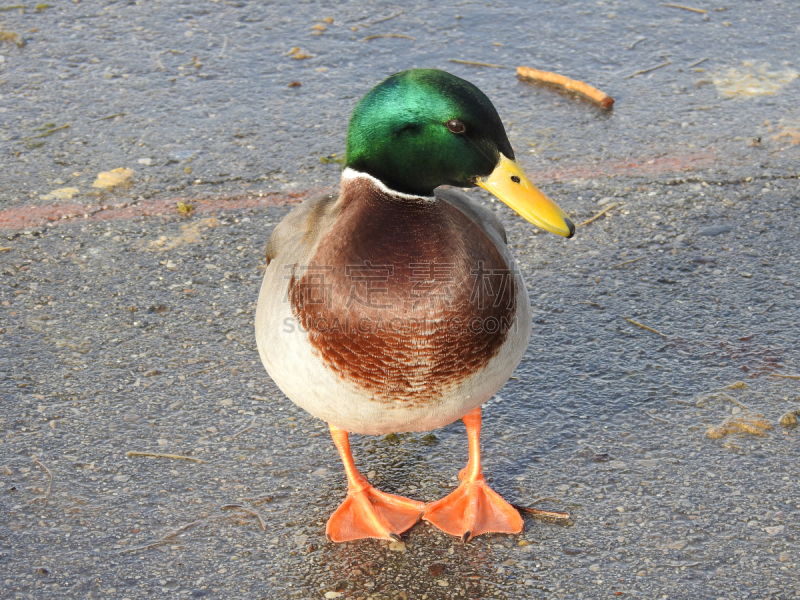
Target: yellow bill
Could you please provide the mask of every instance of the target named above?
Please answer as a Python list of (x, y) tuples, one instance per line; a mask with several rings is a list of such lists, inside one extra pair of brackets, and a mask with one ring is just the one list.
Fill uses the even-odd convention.
[(505, 203), (526, 220), (547, 231), (569, 238), (574, 235), (575, 227), (564, 211), (554, 202), (539, 190), (530, 182), (516, 162), (507, 158), (501, 152), (499, 164), (488, 177), (481, 177), (476, 180), (477, 184)]

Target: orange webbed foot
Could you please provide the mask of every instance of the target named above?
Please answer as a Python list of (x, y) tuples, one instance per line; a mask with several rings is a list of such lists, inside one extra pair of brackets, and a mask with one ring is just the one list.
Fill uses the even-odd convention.
[(486, 484), (482, 475), (473, 480), (466, 479), (449, 495), (427, 506), (422, 518), (449, 534), (460, 537), (464, 542), (484, 533), (520, 533), (523, 529), (523, 521), (518, 511), (514, 508)]
[(372, 487), (364, 476), (356, 469), (350, 449), (348, 432), (330, 424), (331, 435), (344, 464), (348, 485), (348, 496), (330, 518), (326, 527), (326, 535), (332, 542), (342, 542), (366, 538), (383, 539), (397, 542), (400, 534), (413, 526), (421, 517), (426, 504), (399, 496), (379, 491)]
[(399, 541), (399, 535), (410, 528), (419, 521), (425, 507), (424, 503), (380, 491), (368, 484), (362, 490), (348, 490), (348, 496), (330, 518), (326, 527), (326, 534), (332, 542), (341, 542), (367, 538), (382, 539), (392, 541)]
[(466, 426), (469, 445), (469, 460), (466, 467), (458, 474), (461, 483), (457, 489), (444, 498), (430, 504), (425, 508), (423, 519), (449, 534), (460, 537), (464, 542), (484, 533), (520, 533), (524, 526), (522, 518), (518, 511), (487, 485), (481, 470), (479, 441), (481, 425), (481, 409), (477, 408), (463, 417)]

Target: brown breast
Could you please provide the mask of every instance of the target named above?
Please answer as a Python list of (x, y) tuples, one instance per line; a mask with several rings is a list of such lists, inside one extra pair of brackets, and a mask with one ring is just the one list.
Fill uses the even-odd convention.
[(340, 197), (341, 211), (332, 230), (323, 237), (310, 265), (295, 265), (290, 275), (289, 296), (295, 318), (309, 334), (310, 342), (325, 364), (344, 379), (357, 385), (377, 401), (408, 406), (434, 402), (449, 388), (483, 368), (499, 351), (513, 325), (516, 297), (513, 273), (500, 252), (481, 228), (459, 210), (443, 201), (430, 202), (388, 196), (366, 178), (347, 180)]

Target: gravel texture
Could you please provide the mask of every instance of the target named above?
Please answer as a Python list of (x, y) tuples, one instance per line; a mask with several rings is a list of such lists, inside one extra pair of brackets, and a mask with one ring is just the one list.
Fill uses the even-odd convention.
[[(797, 476), (798, 432), (786, 415), (800, 409), (800, 282), (798, 144), (797, 9), (785, 3), (735, 1), (704, 14), (643, 2), (423, 5), (221, 2), (83, 2), (0, 12), (0, 30), (21, 34), (27, 43), (0, 42), (0, 151), (3, 157), (0, 223), (0, 593), (3, 598), (332, 598), (388, 600), (575, 598), (798, 598), (800, 496)], [(324, 522), (344, 496), (346, 481), (326, 428), (280, 394), (259, 363), (252, 324), (268, 235), (294, 202), (320, 189), (336, 188), (339, 165), (319, 160), (342, 152), (347, 116), (354, 102), (383, 76), (413, 66), (439, 66), (476, 82), (495, 102), (526, 170), (579, 224), (612, 207), (569, 240), (541, 233), (478, 190), (472, 196), (499, 214), (528, 284), (535, 316), (532, 344), (514, 376), (483, 411), (483, 464), (489, 482), (512, 503), (571, 512), (567, 527), (526, 518), (526, 531), (518, 536), (486, 535), (464, 545), (421, 523), (396, 543), (369, 541), (333, 545), (324, 540)], [(379, 488), (430, 502), (451, 491), (468, 452), (462, 423), (427, 434), (352, 437), (355, 460)], [(449, 63), (450, 58), (546, 68), (589, 81), (618, 99), (611, 114), (549, 88), (516, 82), (511, 71)], [(128, 186), (101, 193), (90, 186), (99, 172), (120, 167), (136, 170)], [(725, 95), (755, 79), (777, 87), (770, 93)], [(80, 192), (65, 204), (41, 197), (69, 185)], [(285, 55), (297, 45), (314, 57), (300, 61)], [(195, 203), (189, 217), (178, 214), (177, 200)], [(417, 38), (363, 38), (392, 32)]]
[[(529, 520), (522, 536), (484, 536), (465, 546), (422, 524), (407, 534), (402, 549), (371, 541), (333, 545), (324, 540), (324, 521), (345, 494), (344, 474), (324, 426), (283, 398), (261, 367), (251, 335), (266, 238), (288, 208), (256, 209), (194, 217), (171, 216), (56, 226), (12, 237), (3, 256), (2, 331), (0, 335), (4, 432), (0, 453), (4, 587), (8, 597), (142, 597), (154, 594), (225, 597), (297, 597), (448, 598), (607, 597), (618, 593), (638, 597), (796, 598), (799, 498), (796, 474), (797, 430), (778, 425), (781, 415), (800, 406), (798, 380), (775, 375), (798, 374), (797, 288), (798, 261), (784, 232), (797, 229), (795, 182), (735, 184), (657, 183), (616, 179), (597, 187), (583, 183), (552, 186), (553, 196), (618, 193), (625, 206), (582, 228), (570, 242), (534, 232), (499, 203), (486, 203), (503, 217), (531, 290), (535, 327), (530, 350), (512, 379), (484, 409), (484, 468), (492, 484), (511, 501), (571, 512), (572, 524), (566, 527)], [(355, 459), (382, 489), (430, 501), (451, 490), (467, 456), (463, 425), (457, 423), (430, 435), (354, 436)], [(706, 430), (730, 417), (761, 415), (773, 428), (710, 439)], [(181, 455), (198, 461), (126, 455), (130, 451)], [(707, 234), (720, 223), (732, 224), (729, 233)], [(266, 523), (264, 532), (256, 518), (231, 504), (259, 513)], [(753, 205), (753, 196), (769, 201), (769, 212)]]

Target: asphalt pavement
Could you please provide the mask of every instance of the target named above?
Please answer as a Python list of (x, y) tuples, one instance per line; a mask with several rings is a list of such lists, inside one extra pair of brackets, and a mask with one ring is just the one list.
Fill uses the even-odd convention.
[[(388, 600), (471, 598), (800, 598), (798, 431), (790, 421), (800, 406), (799, 244), (800, 66), (796, 65), (799, 9), (785, 3), (736, 1), (718, 6), (604, 2), (369, 4), (218, 2), (82, 2), (0, 9), (0, 278), (0, 589), (4, 598), (342, 598)], [(260, 364), (253, 337), (254, 313), (269, 233), (292, 206), (313, 192), (336, 190), (349, 110), (358, 98), (382, 78), (403, 68), (442, 67), (477, 84), (495, 103), (527, 173), (581, 225), (572, 241), (543, 234), (480, 191), (470, 193), (502, 218), (530, 291), (535, 327), (529, 350), (513, 377), (484, 410), (483, 467), (491, 486), (515, 504), (570, 512), (568, 526), (527, 518), (523, 535), (484, 535), (465, 545), (421, 523), (396, 543), (364, 541), (333, 545), (324, 538), (324, 522), (345, 495), (346, 480), (325, 427), (282, 396)], [(463, 423), (427, 434), (352, 437), (355, 462), (384, 490), (431, 502), (452, 490), (467, 453)], [(518, 82), (513, 69), (522, 64), (585, 80), (616, 98), (612, 112), (550, 87)], [(134, 171), (116, 187), (93, 187), (100, 172)], [(178, 201), (195, 207), (182, 215)]]

